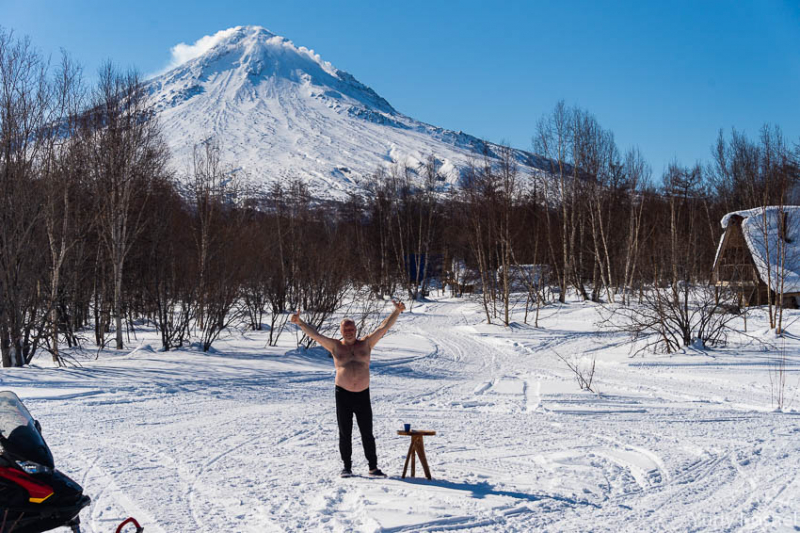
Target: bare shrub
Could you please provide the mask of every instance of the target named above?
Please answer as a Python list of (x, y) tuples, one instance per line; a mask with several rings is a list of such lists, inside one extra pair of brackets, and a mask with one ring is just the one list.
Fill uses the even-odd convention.
[(364, 287), (352, 287), (348, 292), (347, 304), (342, 307), (342, 311), (344, 315), (353, 319), (357, 326), (358, 332), (366, 332), (375, 330), (378, 327), (382, 320), (381, 314), (385, 306), (386, 302), (383, 298), (378, 296), (374, 291)]
[(590, 360), (581, 355), (574, 355), (571, 360), (564, 356), (553, 350), (555, 354), (569, 369), (574, 375), (580, 389), (595, 393), (592, 387), (596, 366), (596, 356), (593, 355)]
[(707, 283), (691, 285), (687, 283), (653, 288), (642, 292), (641, 303), (604, 308), (601, 325), (628, 333), (636, 348), (633, 355), (639, 355), (649, 350), (655, 353), (673, 353), (684, 347), (694, 345), (703, 348), (710, 346), (723, 346), (727, 341), (727, 335), (731, 322), (736, 319), (733, 295), (727, 291), (723, 292)]
[(770, 393), (773, 406), (778, 410), (783, 410), (786, 405), (786, 395), (787, 359), (785, 341), (783, 337), (780, 349), (770, 358), (769, 365)]

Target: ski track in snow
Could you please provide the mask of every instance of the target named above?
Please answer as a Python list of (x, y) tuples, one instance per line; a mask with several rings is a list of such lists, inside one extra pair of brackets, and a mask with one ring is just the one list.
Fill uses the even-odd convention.
[[(484, 318), (475, 302), (443, 298), (417, 306), (403, 317), (373, 353), (371, 392), (380, 465), (391, 477), (369, 480), (356, 425), (353, 446), (355, 478), (340, 480), (332, 364), (323, 349), (295, 350), (292, 332), (285, 333), (278, 348), (265, 348), (267, 332), (232, 333), (211, 353), (156, 353), (157, 337), (145, 329), (126, 355), (104, 352), (97, 361), (87, 355), (83, 368), (3, 369), (0, 388), (18, 391), (42, 425), (59, 467), (77, 480), (93, 500), (82, 516), (87, 533), (107, 533), (129, 514), (138, 518), (149, 532), (380, 531), (394, 532), (427, 531), (799, 531), (800, 418), (797, 412), (771, 412), (768, 373), (757, 350), (700, 355), (685, 354), (629, 359), (623, 336), (595, 330), (596, 313), (592, 305), (572, 304), (543, 308), (539, 329), (516, 322), (509, 328), (481, 323)], [(409, 439), (395, 435), (403, 422), (438, 432), (424, 441), (434, 480), (400, 478)], [(573, 377), (552, 350), (566, 356), (596, 355), (596, 394), (579, 390)], [(798, 381), (799, 349), (793, 344), (788, 383)]]

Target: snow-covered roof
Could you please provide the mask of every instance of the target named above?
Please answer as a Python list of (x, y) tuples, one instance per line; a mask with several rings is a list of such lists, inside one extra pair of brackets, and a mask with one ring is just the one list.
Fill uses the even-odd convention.
[[(744, 238), (750, 251), (760, 278), (776, 292), (781, 292), (781, 282), (783, 282), (782, 293), (800, 293), (800, 206), (768, 206), (728, 213), (721, 220), (722, 227), (726, 229), (735, 215), (742, 218), (741, 226)], [(784, 229), (780, 213), (785, 213), (786, 220)]]

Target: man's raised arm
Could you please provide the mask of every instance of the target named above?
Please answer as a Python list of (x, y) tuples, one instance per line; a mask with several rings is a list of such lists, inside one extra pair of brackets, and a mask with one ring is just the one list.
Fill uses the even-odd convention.
[(378, 329), (377, 329), (365, 339), (369, 343), (370, 348), (374, 348), (378, 341), (384, 336), (397, 320), (401, 312), (405, 311), (405, 307), (403, 303), (392, 300), (395, 309), (392, 312), (381, 324)]
[(335, 346), (337, 341), (319, 334), (315, 329), (300, 319), (299, 314), (299, 310), (297, 310), (291, 317), (290, 321), (295, 324), (309, 337), (318, 343), (332, 354), (335, 354)]

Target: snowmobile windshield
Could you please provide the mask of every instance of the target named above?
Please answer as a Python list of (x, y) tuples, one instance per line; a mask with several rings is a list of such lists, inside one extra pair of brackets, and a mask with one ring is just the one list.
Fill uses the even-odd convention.
[(0, 391), (0, 440), (3, 450), (18, 460), (30, 461), (50, 468), (54, 467), (53, 457), (40, 432), (36, 427), (34, 420), (17, 395), (8, 391)]

